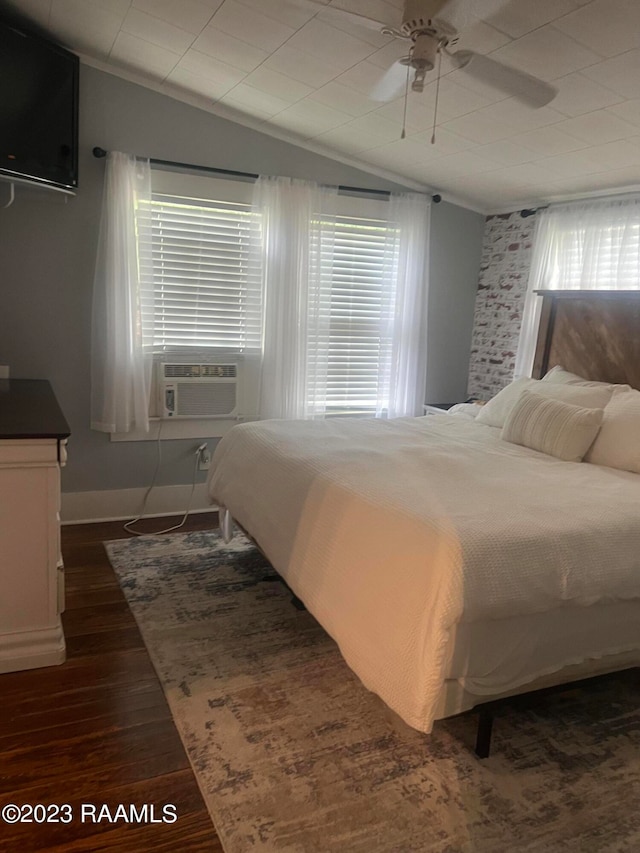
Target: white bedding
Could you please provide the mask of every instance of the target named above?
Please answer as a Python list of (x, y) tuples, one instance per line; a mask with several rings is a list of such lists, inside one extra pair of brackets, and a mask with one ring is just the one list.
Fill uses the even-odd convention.
[(226, 507), (257, 541), (275, 567), (338, 644), (345, 659), (362, 681), (413, 727), (430, 732), (451, 654), (451, 634), (458, 625), (602, 603), (640, 600), (640, 475), (579, 463), (568, 463), (500, 440), (500, 431), (458, 415), (390, 420), (267, 421), (234, 427), (219, 443), (209, 478), (210, 499)]

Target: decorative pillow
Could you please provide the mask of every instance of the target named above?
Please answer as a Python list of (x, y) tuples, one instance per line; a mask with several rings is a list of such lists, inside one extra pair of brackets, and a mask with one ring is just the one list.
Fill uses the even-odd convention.
[(615, 386), (576, 386), (531, 379), (524, 377), (513, 382), (501, 391), (483, 407), (476, 418), (477, 422), (500, 428), (504, 427), (506, 421), (511, 411), (524, 390), (532, 391), (544, 397), (558, 400), (588, 409), (604, 408), (611, 398)]
[(545, 382), (552, 382), (556, 384), (575, 385), (590, 387), (607, 387), (613, 389), (619, 389), (630, 390), (630, 386), (597, 381), (588, 380), (576, 374), (570, 372), (559, 366), (555, 366), (545, 374), (541, 381)]
[(603, 419), (603, 409), (584, 408), (547, 397), (525, 390), (512, 410), (501, 433), (501, 439), (571, 462), (581, 462), (597, 435)]
[(630, 390), (613, 396), (610, 403), (605, 407), (602, 427), (594, 443), (586, 457), (586, 461), (596, 464), (640, 474), (640, 391)]

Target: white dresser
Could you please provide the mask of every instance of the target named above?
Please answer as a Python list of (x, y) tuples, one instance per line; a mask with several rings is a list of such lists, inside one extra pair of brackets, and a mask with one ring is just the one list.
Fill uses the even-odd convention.
[(58, 664), (65, 660), (65, 643), (60, 616), (64, 608), (64, 574), (60, 546), (60, 469), (66, 458), (66, 444), (69, 428), (48, 382), (41, 380), (13, 380), (0, 380), (0, 672), (4, 672)]

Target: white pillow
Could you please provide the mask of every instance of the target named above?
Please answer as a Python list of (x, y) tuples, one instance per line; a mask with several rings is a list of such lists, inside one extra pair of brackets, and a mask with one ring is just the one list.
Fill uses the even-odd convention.
[(475, 418), (482, 408), (482, 404), (474, 402), (475, 403), (464, 403), (456, 404), (448, 410), (448, 414), (461, 414), (471, 418)]
[(596, 464), (640, 474), (640, 391), (632, 390), (615, 394), (605, 409), (602, 427), (594, 444), (587, 455), (586, 461)]
[(570, 372), (559, 366), (555, 366), (545, 374), (541, 381), (546, 382), (552, 382), (558, 384), (573, 385), (577, 385), (589, 387), (608, 387), (612, 389), (619, 389), (630, 390), (630, 386), (597, 381), (588, 380), (576, 374)]
[(501, 439), (571, 462), (581, 462), (597, 435), (603, 419), (603, 409), (584, 408), (554, 399), (550, 399), (536, 393), (525, 390), (512, 410), (506, 422), (501, 435)]
[(477, 422), (500, 428), (504, 427), (507, 418), (524, 390), (532, 391), (546, 398), (555, 399), (574, 405), (589, 409), (604, 408), (611, 398), (615, 386), (606, 385), (602, 386), (578, 386), (549, 382), (545, 382), (524, 377), (513, 382), (501, 391), (482, 408), (476, 418)]

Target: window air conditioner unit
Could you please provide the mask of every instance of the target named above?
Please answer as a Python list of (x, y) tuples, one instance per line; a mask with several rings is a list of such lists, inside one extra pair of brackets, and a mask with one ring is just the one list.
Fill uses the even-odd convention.
[(159, 413), (161, 418), (236, 418), (238, 403), (238, 364), (227, 364), (161, 363), (159, 377)]

